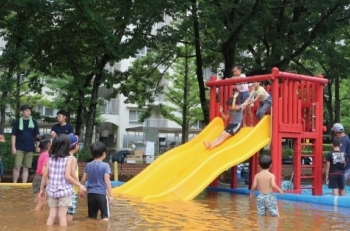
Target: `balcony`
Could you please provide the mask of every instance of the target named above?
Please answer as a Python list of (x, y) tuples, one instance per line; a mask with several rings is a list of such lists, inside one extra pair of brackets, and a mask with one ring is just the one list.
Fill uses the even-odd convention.
[(119, 99), (111, 99), (108, 101), (109, 100), (104, 100), (104, 104), (102, 108), (102, 114), (110, 114), (119, 115)]
[(190, 128), (203, 129), (204, 127), (204, 126), (201, 122), (197, 122), (197, 123), (192, 125)]
[(168, 127), (168, 120), (164, 119), (148, 119), (144, 122), (144, 126), (147, 127)]
[(163, 128), (167, 128), (168, 126), (168, 120), (164, 119), (148, 119), (144, 121), (146, 122), (141, 123), (137, 120), (129, 120), (129, 125), (133, 126), (138, 125), (136, 126), (150, 127)]

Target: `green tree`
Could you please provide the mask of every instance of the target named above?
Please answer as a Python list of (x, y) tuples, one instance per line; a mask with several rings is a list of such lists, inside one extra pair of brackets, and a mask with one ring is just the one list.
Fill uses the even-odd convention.
[(348, 9), (349, 1), (333, 0), (325, 2), (321, 0), (311, 1), (290, 1), (286, 0), (277, 2), (270, 0), (264, 1), (256, 0), (254, 1), (220, 1), (204, 2), (200, 5), (200, 22), (203, 35), (201, 39), (203, 49), (210, 49), (219, 51), (222, 55), (225, 66), (224, 71), (224, 78), (232, 76), (231, 69), (233, 64), (237, 62), (243, 63), (248, 70), (248, 74), (258, 74), (270, 72), (271, 68), (275, 66), (283, 70), (287, 69), (292, 60), (300, 58), (303, 53), (312, 45), (320, 47), (323, 41), (317, 38), (328, 37), (335, 32), (335, 27), (342, 27), (348, 24), (350, 13)]
[(103, 83), (109, 87), (126, 80), (125, 75), (118, 72), (110, 72), (105, 69), (107, 64), (112, 65), (121, 60), (134, 56), (138, 50), (147, 45), (151, 46), (157, 42), (151, 32), (157, 22), (162, 22), (164, 12), (169, 5), (168, 1), (157, 0), (149, 1), (140, 0), (132, 1), (127, 0), (109, 1), (93, 1), (88, 0), (74, 1), (65, 0), (63, 1), (53, 1), (49, 3), (50, 7), (49, 12), (58, 16), (53, 19), (51, 24), (45, 28), (37, 42), (41, 45), (41, 51), (36, 53), (32, 63), (39, 71), (57, 78), (65, 75), (73, 77), (72, 87), (66, 100), (70, 100), (74, 97), (78, 104), (75, 111), (76, 117), (76, 131), (80, 131), (83, 123), (83, 115), (86, 120), (85, 146), (90, 146), (92, 142), (92, 134), (97, 113), (98, 97), (98, 89)]
[[(27, 0), (22, 1), (2, 1), (0, 9), (0, 36), (6, 43), (4, 48), (0, 57), (0, 88), (1, 93), (0, 102), (1, 124), (5, 123), (5, 109), (7, 105), (12, 104), (15, 110), (19, 110), (19, 108), (22, 88), (21, 75), (25, 73), (30, 74), (28, 70), (32, 70), (28, 65), (28, 60), (32, 51), (33, 52), (38, 45), (39, 44), (35, 43), (37, 33), (36, 32), (41, 29), (42, 21), (37, 20), (39, 16), (42, 19), (48, 15), (45, 9), (45, 4), (38, 0), (33, 1)], [(31, 78), (27, 85), (32, 91), (40, 91), (40, 86), (36, 78)], [(18, 117), (19, 113), (16, 113), (16, 117)]]
[(347, 27), (335, 27), (334, 33), (327, 36), (324, 36), (316, 39), (315, 45), (310, 46), (298, 59), (293, 59), (290, 66), (297, 72), (315, 76), (321, 74), (330, 81), (324, 89), (325, 120), (326, 120), (329, 132), (331, 127), (336, 122), (344, 121), (348, 115), (344, 112), (347, 111), (346, 106), (350, 99), (345, 89), (347, 85), (350, 73), (350, 60), (347, 58), (350, 54), (350, 50), (348, 45), (350, 41), (347, 31)]
[(193, 49), (185, 43), (184, 46), (180, 47), (178, 57), (175, 62), (171, 67), (174, 74), (166, 77), (166, 78), (170, 84), (165, 90), (165, 100), (170, 103), (170, 105), (164, 104), (161, 105), (161, 113), (164, 117), (173, 121), (180, 125), (182, 128), (182, 143), (188, 142), (188, 136), (189, 128), (200, 121), (203, 121), (203, 114), (201, 113), (200, 102), (198, 95), (198, 84), (196, 76), (196, 63)]

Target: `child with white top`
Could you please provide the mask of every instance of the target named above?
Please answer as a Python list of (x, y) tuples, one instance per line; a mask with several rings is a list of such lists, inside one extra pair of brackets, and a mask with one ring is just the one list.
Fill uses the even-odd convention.
[[(237, 91), (239, 91), (239, 94), (237, 99), (237, 103), (240, 104), (241, 104), (247, 100), (250, 94), (249, 91), (248, 83), (240, 83), (236, 84), (236, 86)], [(247, 126), (246, 121), (246, 116), (248, 113), (249, 117), (249, 122), (250, 122), (249, 126), (253, 126), (253, 114), (252, 114), (250, 105), (248, 105), (244, 108), (243, 113), (243, 127), (245, 127)], [(234, 75), (233, 78), (245, 78), (246, 76), (247, 75), (240, 73), (242, 72), (242, 68), (240, 65), (236, 64), (233, 67), (232, 71)]]

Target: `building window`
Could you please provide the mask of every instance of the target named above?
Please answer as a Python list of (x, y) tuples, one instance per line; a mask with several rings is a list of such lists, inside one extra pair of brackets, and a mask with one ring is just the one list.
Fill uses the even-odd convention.
[(25, 74), (20, 74), (19, 79), (20, 77), (20, 83), (22, 83), (26, 81), (26, 77)]
[(129, 123), (132, 124), (140, 124), (139, 120), (141, 116), (142, 112), (143, 111), (137, 110), (130, 110), (129, 113)]
[(59, 111), (57, 109), (53, 109), (48, 107), (42, 106), (38, 106), (38, 113), (39, 111), (41, 115), (44, 116), (55, 117), (57, 112)]
[(138, 58), (145, 57), (147, 53), (147, 47), (143, 47), (142, 49), (138, 50), (137, 55), (136, 53), (136, 58)]
[(40, 84), (46, 84), (46, 79), (44, 77), (40, 77), (39, 82), (40, 80)]

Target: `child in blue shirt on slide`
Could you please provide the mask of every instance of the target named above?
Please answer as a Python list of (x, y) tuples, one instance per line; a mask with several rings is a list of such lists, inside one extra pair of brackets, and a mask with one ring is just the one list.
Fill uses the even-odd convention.
[[(98, 211), (101, 211), (101, 218), (104, 220), (109, 220), (110, 214), (109, 204), (112, 204), (114, 200), (112, 196), (112, 190), (111, 186), (110, 177), (111, 172), (110, 167), (107, 163), (103, 162), (106, 156), (107, 147), (101, 142), (97, 142), (91, 146), (91, 150), (94, 160), (87, 164), (82, 178), (81, 183), (85, 185), (86, 181), (88, 181), (87, 191), (88, 209), (88, 214), (89, 218), (97, 219)], [(106, 196), (106, 190), (109, 193)], [(84, 195), (80, 195), (81, 198)]]
[(220, 109), (220, 113), (222, 117), (225, 121), (231, 116), (231, 121), (230, 123), (224, 130), (214, 141), (210, 142), (204, 140), (203, 142), (206, 148), (207, 149), (211, 150), (216, 147), (222, 144), (225, 140), (234, 135), (240, 130), (241, 126), (242, 119), (243, 117), (242, 106), (238, 105), (237, 100), (239, 93), (240, 92), (236, 92), (233, 94), (233, 98), (228, 99), (226, 103), (229, 109), (227, 115), (223, 113), (223, 108), (221, 105)]

